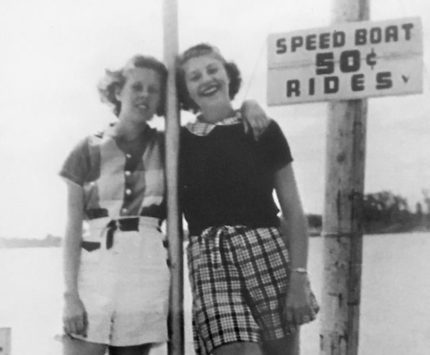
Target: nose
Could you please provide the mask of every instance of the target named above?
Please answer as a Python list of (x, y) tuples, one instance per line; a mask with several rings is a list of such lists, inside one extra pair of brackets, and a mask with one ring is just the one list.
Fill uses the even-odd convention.
[(212, 75), (209, 73), (205, 71), (202, 75), (201, 78), (202, 83), (205, 83), (212, 80)]
[(149, 96), (149, 92), (148, 88), (145, 88), (144, 86), (140, 92), (140, 96), (144, 98), (148, 97)]

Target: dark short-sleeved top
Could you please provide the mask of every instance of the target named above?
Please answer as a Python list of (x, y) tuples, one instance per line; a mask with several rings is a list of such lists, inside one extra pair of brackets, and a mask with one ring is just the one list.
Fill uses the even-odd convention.
[(198, 234), (206, 227), (226, 225), (244, 225), (252, 227), (260, 227), (279, 226), (279, 220), (277, 216), (279, 211), (273, 199), (274, 181), (274, 172), (292, 162), (292, 157), (288, 143), (276, 121), (271, 121), (268, 127), (258, 141), (244, 131), (243, 124), (223, 125), (216, 125), (207, 135), (201, 136), (193, 134), (187, 129), (181, 130), (180, 173), (180, 193), (183, 210), (191, 234)]
[(165, 218), (165, 195), (163, 139), (161, 133), (150, 127), (146, 127), (142, 135), (132, 142), (121, 144), (112, 136), (112, 125), (106, 131), (86, 137), (78, 143), (66, 159), (60, 171), (60, 176), (83, 187), (84, 193), (84, 215), (87, 220), (106, 217), (114, 219), (133, 216), (147, 216), (161, 219)]

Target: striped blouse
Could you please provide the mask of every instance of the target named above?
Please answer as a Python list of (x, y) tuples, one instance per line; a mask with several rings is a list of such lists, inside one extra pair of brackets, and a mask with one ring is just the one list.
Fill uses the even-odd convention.
[(82, 186), (84, 190), (84, 213), (87, 220), (104, 217), (115, 219), (123, 217), (140, 216), (146, 216), (165, 219), (165, 190), (162, 134), (156, 130), (147, 126), (141, 136), (130, 142), (122, 142), (111, 136), (112, 125), (104, 132), (86, 137), (71, 152), (64, 163), (59, 175), (71, 182)]

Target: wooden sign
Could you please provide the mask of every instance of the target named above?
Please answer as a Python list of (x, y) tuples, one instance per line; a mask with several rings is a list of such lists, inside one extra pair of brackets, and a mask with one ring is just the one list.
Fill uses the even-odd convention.
[(376, 22), (371, 21), (336, 24), (331, 27), (268, 35), (268, 86), (267, 99), (269, 105), (278, 105), (307, 102), (356, 99), (374, 96), (403, 95), (422, 92), (423, 63), (422, 26), (419, 18), (408, 18)]

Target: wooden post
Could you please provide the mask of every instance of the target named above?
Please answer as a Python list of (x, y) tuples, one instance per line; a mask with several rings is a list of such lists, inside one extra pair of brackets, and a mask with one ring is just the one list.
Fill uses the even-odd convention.
[(1, 329), (0, 327), (0, 355), (10, 355), (11, 353), (11, 328), (6, 327), (2, 327)]
[[(362, 209), (364, 186), (366, 122), (367, 118), (367, 100), (352, 100), (329, 103), (329, 107), (327, 140), (325, 205), (323, 220), (323, 243), (324, 263), (321, 313), (320, 355), (357, 355), (358, 351), (362, 253)], [(334, 0), (333, 23), (369, 20), (369, 0)]]
[(178, 198), (178, 168), (180, 128), (180, 124), (177, 100), (175, 73), (175, 64), (178, 51), (177, 10), (177, 5), (176, 0), (164, 0), (163, 5), (163, 9), (164, 19), (163, 23), (164, 33), (164, 60), (169, 72), (168, 78), (166, 98), (166, 133), (165, 137), (166, 157), (167, 195), (167, 231), (169, 243), (169, 253), (172, 279), (171, 286), (169, 327), (170, 335), (170, 340), (168, 346), (168, 353), (171, 355), (184, 355), (183, 298), (183, 249), (181, 216)]

